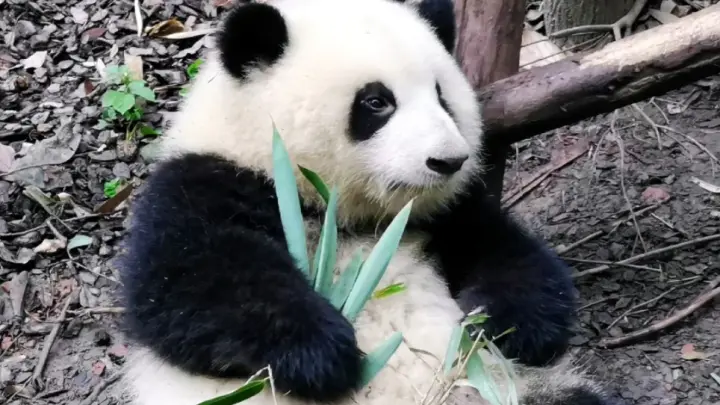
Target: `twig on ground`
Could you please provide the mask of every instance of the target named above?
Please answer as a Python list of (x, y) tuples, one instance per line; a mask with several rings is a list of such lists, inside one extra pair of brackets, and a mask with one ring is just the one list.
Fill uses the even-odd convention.
[[(606, 232), (601, 230), (602, 231), (597, 231), (589, 235), (578, 241), (577, 241), (566, 247), (557, 248), (556, 251), (558, 255), (563, 255), (587, 242), (596, 238), (604, 234)], [(619, 226), (628, 221), (630, 218), (628, 215), (628, 217), (614, 221), (612, 224), (611, 230), (607, 233), (613, 233)], [(646, 207), (635, 212), (635, 217), (639, 216), (660, 206), (661, 202), (653, 205)]]
[(615, 110), (610, 124), (610, 128), (619, 149), (620, 157), (620, 183), (623, 196), (628, 206), (631, 218), (635, 226), (636, 232), (644, 251), (647, 252), (647, 246), (642, 236), (642, 233), (638, 223), (630, 200), (626, 189), (624, 172), (625, 168), (624, 159), (624, 144), (622, 139), (616, 130), (615, 125), (617, 118), (617, 114), (618, 110)]
[[(48, 226), (47, 221), (41, 225), (25, 230), (17, 232), (9, 233), (0, 233), (0, 238), (5, 238), (22, 236), (29, 233), (40, 230)], [(84, 216), (80, 216), (64, 220), (65, 223), (69, 223), (83, 220), (87, 220), (97, 218), (108, 216), (113, 213), (102, 213), (98, 214), (91, 214)]]
[(35, 164), (22, 167), (6, 172), (2, 173), (0, 173), (0, 178), (14, 174), (27, 169), (38, 168), (46, 166), (54, 165), (54, 163), (42, 163), (40, 164)]
[(136, 23), (137, 31), (137, 35), (138, 37), (142, 37), (143, 20), (141, 11), (140, 2), (139, 0), (134, 0), (134, 11)]
[(567, 155), (549, 163), (535, 175), (531, 179), (526, 185), (521, 186), (521, 188), (502, 199), (502, 203), (505, 209), (512, 207), (531, 191), (535, 188), (554, 172), (564, 167), (586, 153), (589, 147), (589, 143), (580, 141), (567, 150)]
[(597, 260), (579, 259), (575, 258), (561, 257), (563, 260), (581, 263), (610, 265), (614, 266), (630, 268), (631, 269), (652, 271), (657, 272), (661, 272), (661, 270), (652, 267), (615, 262), (609, 261)]
[(84, 315), (101, 314), (121, 314), (125, 312), (125, 307), (96, 307), (94, 308), (89, 308), (77, 311), (68, 311), (68, 313), (75, 315), (80, 315), (80, 316)]
[[(667, 252), (702, 243), (715, 241), (716, 240), (720, 240), (720, 234), (717, 234), (691, 240), (673, 245), (657, 249), (638, 255), (629, 258), (615, 263), (614, 266), (631, 263)], [(603, 272), (611, 268), (611, 265), (602, 265), (600, 266), (573, 274), (573, 278), (578, 278)]]
[(108, 387), (115, 383), (120, 378), (121, 374), (118, 373), (106, 379), (101, 381), (97, 384), (93, 390), (79, 405), (91, 405), (96, 398)]
[(638, 112), (651, 127), (655, 133), (658, 145), (658, 149), (662, 151), (661, 133), (658, 124), (647, 115), (637, 104), (633, 104), (634, 109)]
[(628, 294), (623, 294), (621, 295), (614, 295), (602, 298), (584, 305), (578, 308), (577, 311), (578, 312), (598, 304), (614, 299), (618, 299), (623, 297), (627, 295)]
[(647, 306), (656, 302), (679, 288), (687, 286), (694, 283), (698, 281), (697, 279), (678, 285), (672, 287), (655, 297), (649, 300), (647, 300), (636, 305), (627, 310), (621, 315), (614, 320), (606, 329), (607, 330), (611, 329), (614, 326), (621, 320), (634, 312), (638, 309)]
[(605, 348), (616, 347), (645, 337), (651, 334), (658, 332), (675, 324), (688, 316), (708, 302), (720, 295), (720, 276), (710, 282), (705, 292), (696, 297), (689, 305), (670, 316), (645, 328), (633, 332), (626, 335), (615, 338), (601, 340), (599, 344)]
[(676, 226), (655, 214), (654, 212), (650, 215), (659, 221), (666, 226), (673, 230), (682, 234), (686, 237), (689, 237), (689, 234), (685, 231)]
[(76, 297), (76, 291), (74, 291), (69, 294), (63, 307), (50, 333), (46, 338), (44, 342), (44, 346), (36, 366), (33, 372), (32, 379), (34, 386), (40, 391), (44, 388), (44, 383), (42, 380), (42, 374), (49, 354), (52, 346), (66, 317), (68, 309), (70, 305)]

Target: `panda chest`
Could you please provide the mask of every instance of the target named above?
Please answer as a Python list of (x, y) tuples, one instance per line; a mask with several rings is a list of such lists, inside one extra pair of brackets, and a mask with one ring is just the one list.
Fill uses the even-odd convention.
[[(373, 295), (355, 321), (355, 330), (361, 350), (370, 351), (379, 345), (395, 332), (401, 332), (406, 343), (443, 358), (453, 328), (462, 317), (462, 312), (452, 297), (445, 282), (436, 270), (435, 265), (420, 254), (419, 244), (413, 240), (412, 234), (401, 243), (391, 260)], [(369, 235), (343, 237), (339, 235), (335, 274), (337, 278), (348, 265), (357, 251), (362, 248), (365, 258), (377, 242), (377, 237)], [(382, 294), (391, 290), (391, 294)]]

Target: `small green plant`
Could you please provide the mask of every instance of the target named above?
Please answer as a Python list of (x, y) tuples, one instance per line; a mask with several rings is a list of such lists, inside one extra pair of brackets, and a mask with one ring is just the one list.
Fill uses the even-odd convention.
[(117, 178), (110, 181), (104, 183), (104, 194), (107, 198), (111, 198), (115, 196), (117, 192), (125, 183), (124, 179)]
[[(350, 321), (354, 321), (369, 299), (381, 299), (404, 291), (406, 287), (402, 283), (393, 284), (374, 292), (399, 245), (412, 208), (412, 199), (391, 222), (365, 260), (361, 249), (355, 252), (345, 269), (333, 284), (333, 276), (336, 263), (337, 245), (337, 229), (336, 216), (339, 192), (334, 188), (330, 190), (317, 174), (306, 168), (299, 166), (301, 173), (316, 189), (327, 205), (319, 242), (311, 265), (308, 255), (306, 236), (296, 180), (290, 158), (278, 131), (273, 124), (273, 175), (281, 219), (289, 250), (299, 268), (316, 291), (325, 297)], [(488, 318), (483, 314), (471, 314), (461, 323), (457, 325), (449, 342), (444, 366), (446, 375), (456, 374), (455, 379), (444, 385), (442, 390), (427, 404), (436, 405), (444, 403), (460, 376), (467, 373), (467, 385), (475, 387), (483, 397), (494, 405), (517, 404), (517, 397), (513, 383), (512, 365), (502, 355), (493, 342), (482, 337), (482, 333), (473, 341), (466, 326), (483, 324)], [(228, 394), (205, 401), (198, 405), (233, 405), (244, 401), (262, 392), (268, 385), (272, 387), (272, 371), (267, 367), (248, 380), (242, 387)], [(396, 332), (362, 360), (362, 386), (367, 385), (383, 368), (402, 342), (402, 332)], [(510, 388), (507, 401), (500, 401), (499, 396), (500, 391), (477, 350), (486, 349), (496, 357)], [(265, 370), (270, 376), (260, 380), (255, 378)]]
[[(186, 72), (188, 76), (189, 81), (192, 81), (197, 75), (199, 71), (200, 66), (203, 62), (203, 59), (198, 59), (193, 62), (186, 68)], [(180, 91), (180, 95), (184, 97), (187, 95), (189, 89), (188, 85), (182, 87)]]
[(101, 118), (96, 128), (101, 129), (115, 125), (123, 126), (126, 130), (127, 137), (133, 137), (138, 131), (142, 136), (159, 135), (158, 131), (149, 126), (139, 124), (144, 115), (144, 102), (153, 102), (157, 99), (154, 91), (147, 86), (144, 80), (137, 80), (133, 78), (127, 66), (110, 65), (106, 69), (106, 80), (109, 86), (108, 90), (103, 94), (101, 101), (103, 109)]

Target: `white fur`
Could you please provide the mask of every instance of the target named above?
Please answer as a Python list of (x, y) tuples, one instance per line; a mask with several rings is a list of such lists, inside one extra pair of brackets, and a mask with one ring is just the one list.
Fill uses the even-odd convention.
[[(467, 179), (482, 166), (477, 156), (482, 134), (478, 106), (473, 91), (451, 56), (445, 51), (427, 24), (407, 6), (386, 0), (277, 0), (269, 2), (280, 9), (289, 26), (290, 46), (278, 64), (253, 72), (247, 81), (241, 83), (224, 71), (215, 52), (210, 54), (169, 131), (165, 148), (168, 156), (184, 152), (215, 152), (240, 164), (272, 175), (272, 122), (276, 124), (294, 163), (313, 170), (340, 192), (338, 218), (343, 225), (351, 225), (360, 220), (378, 220), (397, 212), (414, 196), (413, 215), (429, 215), (461, 191)], [(388, 298), (370, 301), (355, 323), (360, 349), (371, 351), (398, 329), (406, 340), (377, 377), (355, 397), (335, 405), (419, 405), (433, 383), (438, 366), (444, 357), (451, 331), (463, 314), (431, 263), (418, 253), (419, 235), (408, 234), (392, 260), (379, 288), (398, 282), (405, 283), (406, 291)], [(186, 373), (162, 361), (145, 348), (136, 348), (126, 367), (126, 382), (135, 399), (134, 405), (192, 405), (238, 388), (244, 381), (212, 379)], [(392, 89), (398, 104), (396, 113), (382, 130), (368, 141), (353, 145), (348, 138), (349, 111), (355, 92), (366, 83), (380, 80)], [(461, 171), (442, 181), (425, 167), (425, 159), (469, 155)], [(369, 250), (377, 241), (377, 235), (341, 236), (337, 268), (343, 268), (359, 244)], [(520, 391), (552, 385), (552, 375), (527, 370), (527, 379), (520, 383)], [(313, 187), (297, 172), (300, 191), (306, 201), (321, 204)], [(440, 107), (435, 90), (436, 79), (441, 84), (443, 96), (454, 114), (454, 120)], [(247, 405), (269, 405), (275, 403), (268, 392), (250, 400)], [(294, 400), (277, 393), (278, 405), (299, 404)], [(478, 397), (456, 401), (482, 405)], [(391, 187), (399, 182), (412, 184), (416, 187)], [(579, 377), (572, 375), (563, 381), (571, 385)], [(309, 239), (317, 243), (316, 226)]]
[[(413, 196), (420, 196), (413, 207), (416, 215), (432, 212), (449, 198), (468, 177), (480, 167), (477, 155), (482, 133), (478, 106), (472, 89), (454, 60), (444, 49), (427, 24), (405, 5), (385, 0), (279, 0), (269, 2), (280, 9), (290, 28), (290, 45), (279, 63), (250, 75), (249, 82), (240, 83), (223, 70), (217, 57), (212, 53), (198, 75), (182, 108), (168, 132), (167, 151), (214, 151), (235, 160), (239, 164), (272, 173), (272, 125), (274, 121), (295, 163), (314, 170), (328, 183), (338, 187), (340, 195), (339, 216), (346, 224), (396, 213)], [(379, 80), (390, 86), (398, 103), (397, 110), (386, 126), (368, 142), (351, 145), (348, 138), (349, 112), (356, 91), (365, 84)], [(442, 181), (425, 166), (426, 159), (462, 155), (471, 155), (460, 171), (449, 180)], [(440, 107), (435, 91), (436, 80), (440, 83), (444, 98), (454, 113), (456, 122)], [(315, 198), (317, 194), (298, 172), (300, 190), (306, 198)], [(387, 188), (397, 182), (410, 183), (418, 187)]]

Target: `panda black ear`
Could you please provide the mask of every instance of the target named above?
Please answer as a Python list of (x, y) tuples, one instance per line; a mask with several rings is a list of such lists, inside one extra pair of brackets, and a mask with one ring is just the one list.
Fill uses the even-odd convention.
[(218, 38), (218, 45), (222, 62), (229, 73), (239, 79), (244, 79), (253, 68), (272, 65), (282, 56), (285, 48), (289, 41), (288, 30), (284, 19), (279, 10), (264, 3), (251, 3), (238, 6), (230, 11), (224, 22)]
[(442, 43), (449, 53), (453, 54), (456, 40), (456, 25), (454, 9), (454, 5), (452, 0), (394, 0), (415, 7), (419, 14), (430, 23), (435, 30), (435, 34)]

